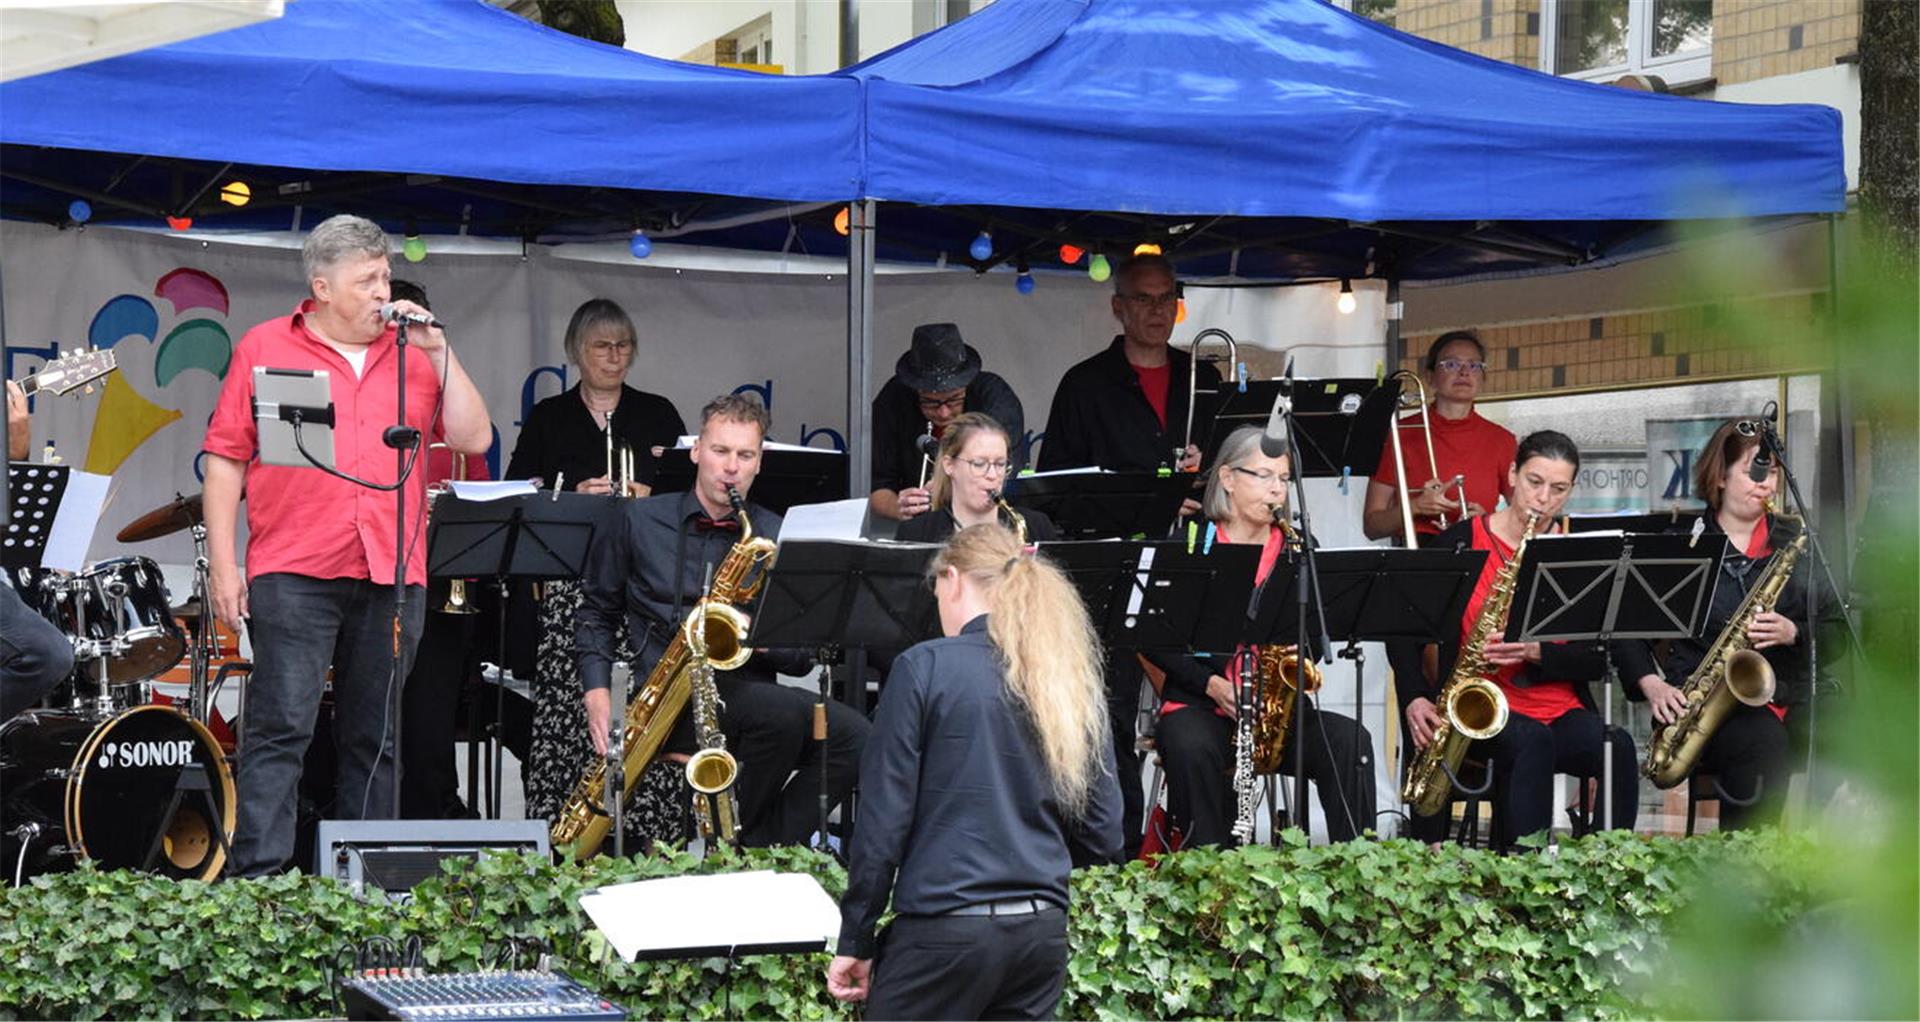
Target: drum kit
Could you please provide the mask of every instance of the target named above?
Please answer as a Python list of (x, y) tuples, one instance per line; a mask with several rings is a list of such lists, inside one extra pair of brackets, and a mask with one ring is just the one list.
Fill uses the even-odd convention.
[[(234, 827), (235, 794), (226, 725), (213, 706), (219, 689), (232, 675), (248, 671), (231, 636), (215, 622), (208, 591), (207, 542), (200, 495), (182, 496), (140, 517), (117, 534), (122, 543), (144, 542), (190, 529), (195, 547), (192, 600), (174, 608), (157, 562), (145, 557), (123, 557), (97, 562), (76, 573), (39, 569), (17, 569), (9, 579), (26, 603), (63, 630), (73, 644), (75, 669), (44, 705), (0, 725), (0, 861), (16, 885), (29, 875), (65, 868), (84, 857), (102, 868), (142, 869), (177, 878), (213, 879), (225, 864)], [(184, 666), (185, 710), (155, 691), (155, 683), (179, 679)]]

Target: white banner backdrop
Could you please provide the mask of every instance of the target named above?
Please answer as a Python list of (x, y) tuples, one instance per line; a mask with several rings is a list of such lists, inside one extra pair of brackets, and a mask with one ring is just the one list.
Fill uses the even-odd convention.
[[(92, 560), (136, 553), (162, 562), (180, 600), (193, 549), (185, 533), (142, 544), (121, 545), (112, 536), (134, 518), (200, 486), (198, 452), (231, 347), (253, 324), (287, 313), (304, 295), (295, 235), (231, 240), (108, 229), (69, 230), (0, 222), (0, 286), (6, 347), (0, 371), (17, 380), (59, 350), (94, 344), (113, 347), (121, 367), (100, 394), (34, 401), (33, 459), (50, 439), (64, 462), (115, 477), (89, 554)], [(596, 295), (620, 301), (636, 322), (640, 350), (629, 382), (669, 397), (689, 422), (714, 394), (745, 388), (758, 392), (773, 412), (775, 440), (836, 447), (845, 440), (846, 284), (843, 272), (777, 273), (674, 269), (667, 244), (647, 263), (611, 260), (593, 245), (505, 254), (461, 254), (453, 242), (428, 239), (431, 256), (415, 265), (395, 257), (394, 275), (421, 282), (492, 412), (496, 436), (492, 468), (503, 468), (528, 407), (574, 383), (560, 340), (576, 305)], [(1030, 435), (1041, 432), (1056, 382), (1069, 365), (1106, 346), (1117, 328), (1107, 306), (1111, 287), (1076, 273), (1040, 273), (1034, 294), (1020, 296), (1009, 273), (883, 272), (876, 282), (872, 391), (886, 381), (915, 324), (950, 320), (1022, 397)], [(1174, 332), (1182, 346), (1203, 327), (1222, 326), (1247, 345), (1291, 351), (1299, 376), (1371, 375), (1383, 355), (1381, 293), (1362, 283), (1357, 313), (1338, 315), (1332, 287), (1188, 290), (1189, 317)], [(1363, 482), (1344, 493), (1329, 479), (1308, 486), (1316, 533), (1329, 547), (1358, 545)], [(1369, 644), (1362, 716), (1378, 742), (1386, 738), (1384, 657)], [(1345, 663), (1329, 671), (1323, 704), (1350, 714), (1358, 696)], [(1393, 802), (1384, 757), (1375, 757), (1382, 806)], [(1276, 372), (1283, 359), (1250, 351), (1256, 363)]]

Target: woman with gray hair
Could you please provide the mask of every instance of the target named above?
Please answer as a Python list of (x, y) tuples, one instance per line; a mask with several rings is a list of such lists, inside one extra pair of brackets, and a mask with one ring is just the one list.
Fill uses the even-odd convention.
[[(1229, 843), (1234, 816), (1235, 710), (1241, 667), (1257, 649), (1248, 645), (1228, 659), (1172, 654), (1147, 654), (1151, 676), (1161, 674), (1161, 706), (1155, 737), (1166, 775), (1166, 812), (1154, 813), (1146, 842), (1147, 851)], [(1280, 559), (1300, 556), (1300, 535), (1286, 523), (1290, 459), (1267, 457), (1260, 448), (1261, 427), (1240, 426), (1223, 441), (1201, 503), (1205, 519), (1188, 523), (1185, 534), (1190, 551), (1207, 554), (1221, 544), (1258, 544), (1262, 548), (1255, 579), (1259, 589), (1247, 612), (1251, 618)], [(1347, 841), (1373, 825), (1375, 795), (1370, 734), (1352, 718), (1320, 710), (1302, 693), (1287, 733), (1277, 772), (1293, 774), (1295, 744), (1303, 741), (1305, 773), (1317, 788), (1331, 839)]]
[(685, 430), (684, 420), (667, 398), (625, 384), (636, 353), (636, 329), (622, 306), (606, 298), (592, 298), (574, 311), (564, 334), (565, 357), (580, 373), (580, 383), (533, 406), (518, 436), (504, 479), (536, 479), (541, 486), (594, 494), (612, 493), (620, 481), (610, 477), (607, 453), (610, 430), (614, 455), (611, 477), (623, 476), (622, 463), (630, 460), (633, 470), (626, 496), (647, 496), (655, 473), (657, 450), (673, 447)]
[[(686, 429), (681, 416), (667, 398), (626, 385), (625, 378), (635, 359), (636, 331), (632, 320), (616, 301), (593, 297), (574, 310), (564, 334), (565, 357), (581, 374), (578, 384), (535, 405), (526, 417), (504, 478), (537, 480), (540, 486), (592, 494), (612, 494), (622, 483), (629, 496), (648, 496), (657, 465), (656, 450), (672, 448)], [(516, 591), (512, 613), (516, 635), (537, 634), (534, 655), (534, 704), (523, 780), (529, 817), (554, 816), (592, 753), (580, 697), (582, 688), (574, 651), (575, 617), (584, 595), (579, 581), (566, 580), (544, 583), (536, 602), (532, 586)], [(630, 847), (648, 848), (655, 839), (678, 843), (684, 832), (683, 772), (674, 764), (657, 764), (643, 776), (626, 816)], [(613, 477), (624, 474), (623, 463), (631, 461), (632, 477), (624, 481), (609, 477), (608, 449), (614, 450)], [(622, 628), (618, 642), (624, 658), (632, 655)]]

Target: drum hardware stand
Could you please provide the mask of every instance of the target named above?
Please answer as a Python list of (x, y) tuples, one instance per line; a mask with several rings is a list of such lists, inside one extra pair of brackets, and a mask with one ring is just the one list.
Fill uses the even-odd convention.
[(214, 613), (209, 590), (209, 559), (207, 553), (207, 530), (201, 522), (190, 527), (195, 551), (192, 590), (192, 597), (199, 603), (200, 615), (189, 648), (189, 716), (198, 723), (209, 724), (211, 715), (211, 697), (208, 674), (211, 656), (211, 648), (217, 639), (214, 623)]
[(165, 840), (186, 795), (191, 792), (198, 793), (208, 827), (228, 861), (231, 861), (231, 843), (221, 824), (221, 814), (212, 793), (212, 788), (203, 765), (196, 762), (185, 765), (182, 769), (167, 807), (161, 816), (162, 824), (156, 831), (141, 864), (141, 870), (152, 870)]

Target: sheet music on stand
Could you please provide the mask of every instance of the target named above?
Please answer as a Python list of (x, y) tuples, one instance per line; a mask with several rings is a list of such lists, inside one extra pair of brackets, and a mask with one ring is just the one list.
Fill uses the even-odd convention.
[(804, 873), (753, 872), (671, 877), (603, 887), (581, 896), (581, 907), (624, 961), (818, 952), (839, 935), (840, 915), (837, 905), (813, 877)]
[(8, 462), (9, 497), (4, 534), (0, 536), (0, 566), (10, 571), (22, 568), (45, 568), (76, 572), (85, 568), (86, 556), (107, 498), (112, 477), (79, 471), (69, 466), (22, 462)]

